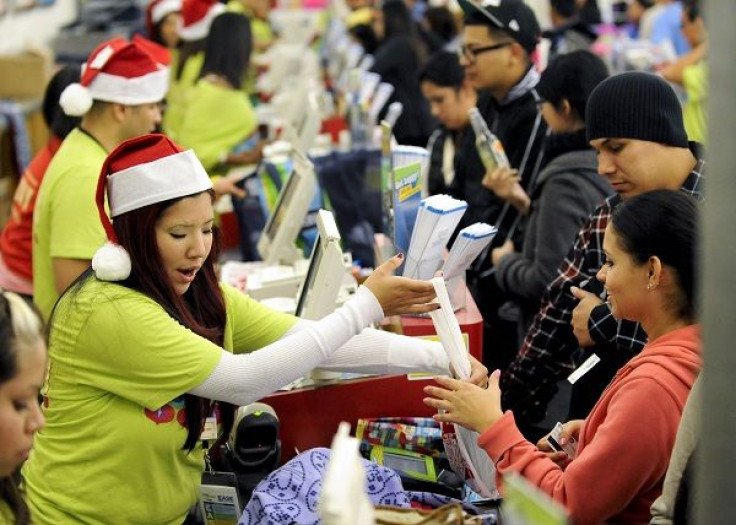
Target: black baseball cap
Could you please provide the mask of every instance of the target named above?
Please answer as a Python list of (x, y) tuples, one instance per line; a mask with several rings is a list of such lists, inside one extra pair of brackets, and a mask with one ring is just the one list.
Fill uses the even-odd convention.
[(505, 32), (516, 41), (530, 54), (534, 52), (541, 32), (537, 19), (532, 9), (521, 0), (458, 0), (466, 18), (466, 24), (482, 21), (489, 25)]

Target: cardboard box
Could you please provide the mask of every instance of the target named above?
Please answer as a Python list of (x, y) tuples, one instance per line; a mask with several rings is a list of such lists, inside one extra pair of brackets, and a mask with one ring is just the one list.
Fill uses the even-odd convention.
[(0, 98), (25, 99), (42, 98), (47, 84), (53, 72), (54, 63), (51, 52), (39, 49), (11, 55), (0, 55)]

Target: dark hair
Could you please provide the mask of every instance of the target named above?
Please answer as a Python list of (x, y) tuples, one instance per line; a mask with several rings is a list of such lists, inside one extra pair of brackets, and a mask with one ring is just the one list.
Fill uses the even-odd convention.
[(199, 53), (204, 51), (206, 39), (202, 37), (202, 39), (191, 41), (186, 41), (182, 40), (179, 48), (178, 59), (176, 67), (176, 79), (179, 80), (184, 70), (186, 64), (189, 59)]
[(633, 0), (637, 3), (641, 5), (644, 9), (648, 9), (652, 7), (654, 5), (655, 1), (656, 0)]
[(42, 113), (44, 120), (51, 131), (54, 135), (63, 140), (81, 121), (81, 117), (73, 117), (66, 115), (60, 106), (59, 101), (62, 93), (67, 86), (80, 80), (81, 70), (80, 65), (67, 65), (57, 71), (50, 80), (46, 88), (42, 104)]
[(203, 77), (208, 74), (215, 74), (225, 77), (236, 90), (240, 88), (249, 63), (252, 46), (252, 38), (250, 22), (243, 14), (226, 12), (216, 17), (213, 22), (209, 33), (205, 42), (204, 61), (199, 77)]
[(443, 6), (431, 7), (426, 10), (424, 15), (432, 32), (439, 36), (445, 43), (450, 42), (457, 34), (457, 29), (456, 22), (452, 14), (448, 8)]
[[(155, 225), (166, 209), (183, 199), (201, 195), (195, 194), (154, 204), (116, 216), (113, 225), (120, 244), (131, 256), (131, 273), (129, 278), (119, 283), (150, 297), (163, 307), (166, 312), (183, 325), (198, 335), (222, 347), (226, 320), (225, 304), (215, 271), (215, 264), (219, 255), (219, 233), (214, 227), (212, 249), (184, 296), (178, 295), (164, 272), (155, 235)], [(185, 393), (186, 423), (188, 433), (183, 448), (191, 452), (197, 444), (206, 418), (211, 414), (212, 401)], [(224, 435), (228, 435), (233, 425), (234, 407), (224, 403), (219, 405)], [(214, 201), (214, 191), (208, 190)]]
[(148, 26), (148, 35), (149, 39), (156, 43), (165, 47), (168, 47), (168, 45), (163, 39), (161, 32), (161, 28), (169, 16), (177, 13), (176, 11), (172, 11), (165, 16), (159, 21)]
[(446, 51), (440, 51), (430, 56), (430, 57), (419, 75), (419, 82), (428, 81), (438, 86), (455, 88), (457, 90), (461, 89), (465, 76), (464, 69), (460, 64), (457, 54)]
[(398, 35), (414, 36), (416, 31), (414, 25), (411, 15), (405, 3), (401, 0), (389, 0), (383, 4), (382, 9), (384, 17), (385, 29), (385, 39)]
[(697, 18), (701, 17), (700, 0), (683, 0), (682, 5), (683, 12), (684, 12), (690, 22), (694, 22)]
[(580, 120), (585, 121), (585, 113), (589, 96), (597, 85), (609, 76), (605, 63), (597, 56), (587, 51), (579, 50), (555, 57), (543, 72), (540, 81), (537, 86), (537, 91), (542, 99), (558, 107), (566, 99)]
[(349, 29), (350, 34), (358, 41), (363, 48), (364, 52), (368, 54), (373, 54), (379, 45), (378, 39), (372, 27), (366, 24), (359, 24)]
[(417, 57), (417, 63), (421, 65), (426, 61), (427, 53), (426, 47), (420, 39), (417, 28), (412, 18), (409, 10), (403, 0), (387, 0), (382, 7), (382, 11), (384, 18), (385, 31), (384, 36), (384, 42), (395, 36), (404, 36), (410, 39), (412, 47)]
[[(31, 344), (36, 340), (42, 340), (42, 324), (39, 317), (32, 307), (16, 294), (9, 292), (0, 292), (0, 385), (12, 379), (17, 373), (17, 357), (20, 347)], [(30, 514), (14, 476), (0, 478), (0, 500), (5, 502), (12, 512), (15, 519), (15, 523), (24, 525), (30, 523)]]
[(692, 320), (695, 316), (695, 284), (698, 243), (697, 229), (698, 213), (697, 202), (690, 196), (680, 191), (672, 190), (654, 190), (627, 199), (614, 210), (611, 219), (611, 223), (619, 237), (621, 246), (638, 264), (644, 264), (653, 256), (658, 257), (661, 262), (674, 270), (681, 293), (672, 299), (678, 315), (685, 319)]
[(578, 12), (575, 0), (550, 0), (550, 6), (554, 9), (556, 13), (565, 18), (571, 18), (575, 16)]

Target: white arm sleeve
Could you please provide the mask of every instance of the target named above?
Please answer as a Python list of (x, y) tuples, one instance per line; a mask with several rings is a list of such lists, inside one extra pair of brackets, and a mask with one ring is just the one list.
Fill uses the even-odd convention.
[[(352, 338), (335, 352), (327, 361), (319, 365), (320, 369), (335, 371), (375, 374), (395, 374), (418, 373), (449, 374), (449, 359), (441, 343), (417, 338), (404, 336), (380, 330), (365, 329), (362, 333)], [(302, 320), (290, 330), (300, 330), (313, 321)]]
[(334, 352), (371, 323), (383, 318), (383, 312), (375, 296), (366, 288), (361, 286), (356, 294), (337, 310), (319, 321), (307, 323), (299, 330), (291, 330), (279, 340), (259, 350), (246, 354), (235, 355), (223, 350), (220, 361), (210, 376), (189, 392), (195, 395), (240, 405), (245, 405), (263, 397), (302, 376), (331, 357)]

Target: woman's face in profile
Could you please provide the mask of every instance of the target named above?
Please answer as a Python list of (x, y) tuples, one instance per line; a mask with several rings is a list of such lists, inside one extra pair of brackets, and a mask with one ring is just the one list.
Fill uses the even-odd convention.
[(623, 248), (620, 242), (620, 237), (610, 222), (606, 228), (603, 245), (606, 261), (599, 271), (597, 277), (604, 285), (607, 295), (607, 300), (610, 304), (612, 313), (617, 319), (626, 319), (636, 321), (641, 320), (643, 315), (647, 315), (646, 308), (647, 304), (646, 300), (647, 288), (649, 281), (648, 265), (639, 263), (627, 252)]
[(43, 427), (44, 419), (37, 399), (44, 379), (46, 364), (46, 351), (43, 342), (39, 341), (35, 347), (20, 348), (16, 357), (16, 374), (10, 379), (0, 384), (0, 477), (6, 477), (13, 473), (28, 457), (32, 447), (35, 432)]
[(214, 212), (210, 193), (203, 192), (194, 196), (183, 198), (166, 209), (156, 223), (155, 230), (156, 240), (164, 271), (177, 294), (182, 295), (187, 291), (211, 251), (213, 239)]

